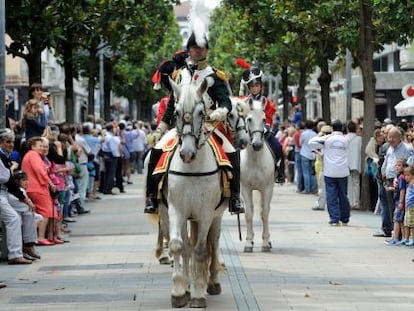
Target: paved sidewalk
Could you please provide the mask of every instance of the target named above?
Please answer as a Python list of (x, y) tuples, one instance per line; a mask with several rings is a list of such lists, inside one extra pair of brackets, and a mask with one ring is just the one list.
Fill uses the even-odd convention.
[[(372, 237), (372, 233), (380, 226), (380, 216), (369, 213), (353, 211), (349, 227), (330, 227), (326, 211), (312, 211), (311, 207), (316, 206), (316, 196), (296, 194), (294, 185), (275, 186), (270, 217), (270, 229), (273, 248), (271, 253), (261, 253), (261, 230), (258, 211), (255, 216), (255, 251), (250, 254), (243, 253), (244, 242), (239, 241), (236, 218), (226, 213), (224, 217), (221, 242), (221, 257), (227, 268), (221, 275), (223, 294), (216, 296), (206, 296), (209, 310), (412, 310), (414, 302), (414, 248), (386, 246), (383, 239)], [(143, 175), (134, 177), (134, 184), (126, 186), (127, 193), (114, 196), (105, 196), (103, 200), (89, 203), (93, 214), (77, 217), (77, 223), (71, 224), (73, 233), (69, 238), (71, 242), (63, 245), (39, 248), (43, 258), (29, 266), (8, 266), (6, 262), (0, 263), (0, 280), (5, 280), (8, 287), (0, 290), (0, 310), (170, 310), (171, 266), (160, 265), (154, 257), (156, 227), (148, 221), (142, 211), (144, 200), (142, 196)], [(244, 218), (242, 220), (242, 235), (245, 236)]]

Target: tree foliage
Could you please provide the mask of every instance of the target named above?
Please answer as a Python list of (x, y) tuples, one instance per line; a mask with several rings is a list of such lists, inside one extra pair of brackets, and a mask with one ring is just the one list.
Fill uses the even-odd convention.
[[(87, 74), (92, 86), (89, 92), (93, 93), (97, 72), (97, 53), (99, 49), (108, 46), (112, 53), (108, 56), (114, 72), (115, 82), (115, 89), (119, 95), (127, 91), (131, 81), (135, 81), (131, 87), (137, 89), (137, 83), (143, 81), (150, 80), (149, 70), (139, 70), (148, 67), (144, 62), (159, 61), (155, 55), (165, 52), (168, 47), (173, 48), (170, 44), (163, 44), (172, 38), (178, 43), (178, 29), (173, 16), (173, 6), (178, 0), (164, 0), (160, 1), (144, 0), (70, 0), (66, 1), (58, 0), (41, 0), (37, 1), (21, 0), (8, 0), (7, 5), (7, 23), (6, 30), (14, 42), (6, 49), (15, 56), (22, 57), (28, 62), (30, 82), (41, 82), (41, 52), (46, 48), (53, 48), (64, 65), (71, 68), (65, 68), (65, 73), (77, 76), (82, 73)], [(151, 93), (151, 88), (146, 89), (142, 87), (139, 94), (135, 92), (134, 98), (141, 98), (144, 93), (148, 99)], [(137, 67), (137, 70), (129, 70), (128, 80), (125, 80), (124, 69), (127, 61), (130, 67)], [(119, 62), (123, 63), (119, 66), (115, 66)], [(170, 50), (170, 55), (176, 50)], [(69, 98), (74, 95), (66, 94)], [(123, 86), (126, 81), (127, 87)], [(70, 103), (68, 110), (72, 107)], [(118, 74), (117, 69), (121, 68)]]

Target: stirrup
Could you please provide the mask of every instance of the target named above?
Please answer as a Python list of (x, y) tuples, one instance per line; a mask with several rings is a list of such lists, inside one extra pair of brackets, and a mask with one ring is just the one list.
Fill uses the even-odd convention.
[(146, 205), (144, 209), (144, 213), (156, 214), (158, 211), (158, 203), (156, 199), (152, 198), (147, 198), (145, 203)]
[(232, 214), (238, 214), (245, 213), (245, 208), (244, 210), (243, 204), (239, 197), (231, 197), (229, 201), (229, 212)]

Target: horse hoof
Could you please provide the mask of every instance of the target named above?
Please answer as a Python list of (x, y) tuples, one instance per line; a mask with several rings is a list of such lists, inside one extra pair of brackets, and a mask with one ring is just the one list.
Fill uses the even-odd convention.
[(244, 248), (244, 252), (247, 253), (252, 253), (253, 251), (253, 247), (251, 246), (245, 246)]
[(159, 263), (163, 265), (167, 265), (171, 263), (169, 258), (167, 257), (163, 257), (159, 259)]
[(268, 242), (267, 245), (263, 245), (262, 248), (262, 252), (270, 252), (272, 247), (272, 246), (271, 242)]
[(209, 284), (207, 288), (207, 293), (211, 295), (219, 295), (221, 292), (221, 285), (220, 283), (216, 283), (214, 284)]
[(194, 298), (191, 300), (190, 307), (193, 308), (205, 308), (207, 307), (206, 298)]
[(261, 251), (264, 252), (270, 252), (271, 248), (271, 247), (267, 245), (268, 246), (262, 246)]
[(171, 296), (171, 304), (173, 308), (180, 308), (184, 307), (188, 304), (189, 298), (189, 296), (187, 292), (182, 296)]

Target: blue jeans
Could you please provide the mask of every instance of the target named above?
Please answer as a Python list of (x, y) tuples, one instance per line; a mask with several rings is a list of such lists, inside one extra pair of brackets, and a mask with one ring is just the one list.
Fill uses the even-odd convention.
[(301, 156), (299, 152), (295, 152), (295, 162), (296, 174), (297, 192), (302, 192), (304, 189), (303, 174), (302, 169)]
[(380, 206), (381, 210), (382, 228), (383, 232), (387, 235), (390, 235), (393, 229), (393, 218), (391, 212), (390, 213), (389, 199), (387, 195), (387, 191), (385, 189), (383, 184), (381, 182), (379, 192), (380, 190)]
[(350, 216), (350, 206), (349, 201), (347, 195), (347, 183), (348, 185), (347, 177), (339, 178), (333, 178), (324, 176), (325, 184), (327, 206), (330, 218), (330, 223), (335, 223), (340, 221), (344, 223), (348, 223)]
[(304, 191), (308, 193), (313, 192), (317, 190), (316, 176), (312, 174), (312, 168), (314, 165), (315, 160), (311, 160), (303, 156), (301, 156), (302, 169), (303, 175), (304, 187)]

